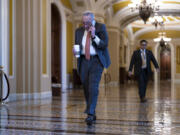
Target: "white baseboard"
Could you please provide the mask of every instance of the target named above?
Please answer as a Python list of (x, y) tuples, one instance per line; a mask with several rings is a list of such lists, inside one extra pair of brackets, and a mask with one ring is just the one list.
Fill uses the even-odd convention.
[(52, 96), (52, 92), (50, 91), (46, 92), (39, 93), (27, 94), (10, 94), (8, 98), (5, 102), (12, 101), (22, 100), (31, 99), (36, 99), (51, 98)]

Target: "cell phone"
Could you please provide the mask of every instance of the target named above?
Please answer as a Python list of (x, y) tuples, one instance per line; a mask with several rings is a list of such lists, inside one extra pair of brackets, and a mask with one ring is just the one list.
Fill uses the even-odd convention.
[(94, 28), (95, 24), (95, 20), (92, 21), (92, 25)]
[(89, 28), (89, 32), (90, 30), (90, 29), (92, 26), (95, 27), (95, 20), (93, 20), (90, 25)]

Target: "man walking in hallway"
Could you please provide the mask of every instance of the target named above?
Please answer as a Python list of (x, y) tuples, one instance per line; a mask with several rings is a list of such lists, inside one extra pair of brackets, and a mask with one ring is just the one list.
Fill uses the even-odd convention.
[[(83, 14), (82, 20), (83, 26), (75, 30), (75, 43), (76, 45), (80, 45), (80, 57), (78, 58), (78, 62), (77, 64), (78, 68), (78, 72), (80, 76), (83, 86), (86, 103), (86, 107), (85, 112), (87, 114), (87, 118), (85, 120), (88, 125), (91, 125), (96, 119), (96, 115), (95, 111), (98, 98), (99, 89), (99, 85), (101, 78), (102, 73), (104, 68), (108, 68), (110, 64), (110, 59), (108, 49), (108, 36), (105, 25), (97, 22), (94, 19), (94, 14), (88, 11)], [(76, 54), (76, 50), (73, 50), (74, 54)]]
[(129, 73), (130, 77), (132, 74), (132, 70), (134, 65), (134, 71), (135, 77), (138, 83), (139, 93), (140, 100), (142, 103), (147, 101), (145, 97), (146, 95), (146, 90), (148, 82), (149, 77), (152, 75), (151, 64), (150, 62), (152, 61), (157, 71), (159, 72), (159, 67), (157, 62), (152, 52), (151, 51), (146, 49), (147, 47), (148, 42), (145, 40), (141, 40), (140, 43), (140, 49), (139, 49), (135, 51), (134, 52), (131, 59), (129, 69)]

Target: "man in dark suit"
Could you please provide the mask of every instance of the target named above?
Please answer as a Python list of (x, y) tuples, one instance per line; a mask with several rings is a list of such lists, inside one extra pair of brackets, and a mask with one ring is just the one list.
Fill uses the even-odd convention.
[[(75, 44), (81, 45), (80, 46), (80, 56), (77, 63), (78, 72), (80, 76), (84, 91), (85, 98), (86, 102), (86, 106), (85, 113), (87, 114), (87, 118), (85, 120), (89, 126), (90, 125), (96, 120), (96, 118), (95, 111), (98, 98), (98, 91), (102, 73), (104, 68), (108, 68), (110, 64), (110, 59), (108, 49), (108, 36), (105, 25), (97, 22), (94, 19), (94, 14), (90, 12), (85, 12), (82, 18), (83, 26), (75, 30)], [(74, 49), (74, 53), (76, 53)]]
[(145, 40), (141, 40), (140, 43), (140, 49), (139, 49), (135, 51), (134, 52), (132, 56), (129, 68), (129, 73), (130, 77), (132, 74), (132, 70), (134, 65), (134, 70), (135, 78), (137, 79), (139, 91), (139, 95), (141, 102), (145, 102), (147, 101), (145, 97), (146, 93), (146, 90), (149, 77), (152, 75), (151, 64), (150, 62), (152, 61), (154, 65), (157, 70), (158, 71), (159, 71), (159, 67), (157, 62), (155, 58), (154, 57), (153, 53), (149, 50), (146, 49), (147, 45), (148, 42)]

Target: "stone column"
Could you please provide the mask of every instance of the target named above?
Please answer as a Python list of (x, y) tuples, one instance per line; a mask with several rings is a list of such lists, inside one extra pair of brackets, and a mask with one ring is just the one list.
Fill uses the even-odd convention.
[(9, 55), (8, 51), (9, 43), (8, 37), (9, 39), (9, 21), (8, 23), (9, 19), (9, 0), (1, 0), (0, 3), (0, 66), (3, 66), (4, 68), (4, 70), (7, 74), (8, 72), (8, 60), (9, 56), (7, 55)]
[[(0, 79), (0, 88), (1, 86), (0, 91), (0, 97), (2, 97), (4, 92), (2, 91), (7, 89), (3, 85), (3, 74), (2, 70), (3, 71), (8, 75), (9, 75), (9, 0), (1, 0), (0, 3), (0, 68), (1, 72)], [(3, 70), (2, 68), (3, 66)]]
[[(13, 36), (13, 45), (16, 45), (13, 48), (14, 55), (15, 59), (13, 59), (15, 64), (15, 68), (13, 69), (15, 73), (15, 79), (11, 80), (13, 82), (12, 83), (16, 82), (16, 90), (12, 93), (10, 95), (10, 100), (33, 98), (51, 97), (51, 83), (50, 68), (47, 67), (47, 71), (45, 75), (42, 72), (42, 57), (44, 57), (44, 55), (42, 55), (43, 50), (42, 43), (43, 38), (42, 35), (42, 28), (43, 30), (42, 23), (43, 23), (42, 18), (41, 12), (42, 6), (42, 1), (32, 0), (15, 0), (14, 2), (13, 11), (15, 11), (13, 14), (13, 31), (14, 29)], [(50, 50), (48, 44), (47, 40), (46, 43), (47, 50), (46, 53), (47, 61), (47, 65), (49, 65), (50, 64), (48, 56)], [(48, 11), (47, 9), (46, 12)], [(48, 39), (43, 39), (46, 40)]]
[(120, 59), (119, 53), (120, 51), (120, 45), (119, 47), (120, 43), (119, 34), (120, 34), (119, 32), (119, 28), (117, 27), (108, 26), (107, 28), (109, 39), (109, 43), (108, 47), (110, 55), (111, 60), (111, 64), (107, 71), (107, 73), (109, 73), (111, 77), (111, 83), (115, 85), (119, 84), (119, 69), (120, 63), (119, 65)]
[(130, 63), (131, 58), (132, 56), (132, 54), (134, 50), (133, 46), (134, 48), (133, 43), (133, 41), (131, 39), (128, 43), (127, 48), (127, 57), (126, 70), (128, 71)]

